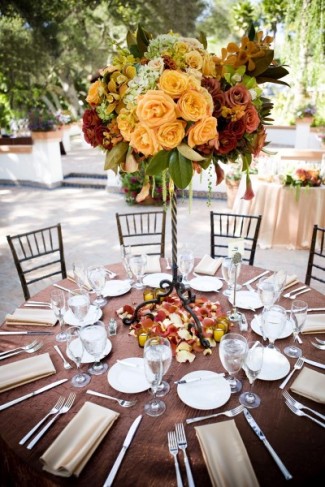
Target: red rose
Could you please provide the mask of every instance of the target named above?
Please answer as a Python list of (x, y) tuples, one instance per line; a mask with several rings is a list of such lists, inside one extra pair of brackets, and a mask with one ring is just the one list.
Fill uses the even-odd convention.
[(101, 124), (101, 121), (97, 114), (95, 110), (91, 109), (86, 109), (83, 115), (83, 126), (86, 127), (90, 127)]
[(88, 127), (83, 127), (84, 139), (85, 137), (86, 142), (90, 144), (93, 147), (97, 147), (98, 145), (95, 128), (91, 127), (87, 128)]
[(260, 123), (260, 119), (257, 111), (253, 104), (249, 104), (245, 112), (244, 119), (246, 123), (246, 130), (249, 134), (250, 133), (254, 132), (258, 127)]
[(247, 130), (247, 129), (244, 117), (242, 117), (242, 118), (236, 121), (232, 122), (229, 123), (227, 127), (227, 131), (232, 133), (237, 139), (240, 139), (244, 134)]
[(222, 107), (225, 106), (226, 102), (224, 93), (219, 93), (219, 94), (213, 97), (214, 106), (213, 115), (216, 119), (217, 118), (221, 115)]
[(239, 84), (230, 88), (229, 90), (225, 92), (225, 97), (228, 107), (232, 107), (238, 105), (247, 105), (251, 100), (251, 96), (249, 92), (246, 88), (245, 86)]
[(219, 134), (219, 142), (218, 153), (222, 154), (226, 154), (230, 152), (237, 147), (237, 140), (236, 136), (227, 130), (224, 131), (220, 133)]

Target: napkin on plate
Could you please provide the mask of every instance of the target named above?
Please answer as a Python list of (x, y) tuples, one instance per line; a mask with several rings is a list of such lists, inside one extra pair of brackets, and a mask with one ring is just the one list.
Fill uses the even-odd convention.
[(63, 430), (41, 457), (43, 464), (43, 469), (51, 473), (62, 477), (79, 476), (82, 470), (100, 443), (119, 415), (119, 413), (90, 402), (86, 402), (76, 415)]
[(0, 393), (16, 387), (56, 373), (56, 370), (48, 353), (35, 356), (8, 364), (0, 366)]
[(210, 477), (211, 482), (214, 487), (253, 487), (259, 485), (243, 442), (234, 420), (232, 420), (196, 427), (195, 428), (202, 452)]
[(319, 403), (325, 404), (325, 375), (321, 373), (309, 368), (305, 366), (301, 371), (295, 380), (292, 384), (290, 388), (293, 392)]
[[(69, 281), (76, 283), (74, 284), (78, 284), (75, 278), (75, 275), (73, 271), (68, 271), (67, 273), (67, 277)], [(81, 286), (87, 289), (87, 290), (92, 291), (92, 286), (87, 282), (83, 281), (83, 286)]]
[(211, 257), (207, 254), (204, 255), (204, 256), (194, 269), (194, 271), (200, 274), (210, 275), (213, 276), (219, 268), (222, 262), (222, 258), (216, 259), (216, 260)]
[(5, 319), (7, 325), (18, 325), (49, 326), (53, 326), (57, 323), (57, 318), (54, 313), (51, 309), (31, 309), (17, 308), (13, 314), (7, 314)]
[(310, 314), (309, 316), (308, 314), (304, 325), (303, 326), (301, 333), (305, 334), (312, 333), (321, 333), (325, 332), (325, 314), (320, 314), (314, 315)]
[(148, 255), (147, 258), (147, 262), (145, 270), (145, 273), (149, 274), (152, 273), (159, 273), (161, 272), (160, 257), (159, 255)]

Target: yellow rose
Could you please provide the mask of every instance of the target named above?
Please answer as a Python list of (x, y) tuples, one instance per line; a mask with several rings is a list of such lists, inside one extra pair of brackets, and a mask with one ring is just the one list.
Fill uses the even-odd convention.
[(201, 55), (198, 51), (194, 50), (193, 50), (185, 54), (185, 59), (186, 63), (190, 68), (197, 69), (201, 69), (203, 64), (203, 59)]
[(188, 47), (186, 43), (182, 41), (177, 41), (179, 42), (176, 42), (174, 47), (177, 53), (182, 54), (186, 53), (188, 51)]
[(216, 77), (216, 66), (214, 62), (213, 58), (210, 54), (206, 54), (203, 59), (202, 72), (204, 76), (209, 76)]
[(176, 120), (176, 121), (163, 124), (164, 125), (160, 126), (157, 132), (157, 139), (161, 146), (166, 150), (172, 149), (178, 146), (181, 142), (185, 135), (185, 130), (186, 122), (180, 120)]
[(208, 105), (206, 97), (201, 93), (197, 91), (193, 90), (188, 90), (182, 95), (178, 101), (177, 105), (182, 118), (188, 121), (197, 121), (209, 114), (208, 111)]
[(202, 87), (200, 87), (200, 92), (205, 98), (207, 102), (208, 108), (208, 115), (212, 115), (214, 108), (214, 103), (211, 95), (207, 89)]
[(139, 123), (136, 128), (131, 135), (130, 145), (139, 152), (143, 154), (148, 157), (157, 153), (161, 148), (157, 140), (155, 132), (147, 125), (143, 123)]
[(100, 104), (100, 96), (99, 92), (101, 87), (101, 82), (102, 81), (98, 80), (96, 81), (90, 85), (88, 92), (88, 94), (86, 100), (90, 105), (96, 105)]
[(149, 127), (154, 128), (168, 122), (174, 121), (177, 117), (177, 107), (172, 98), (161, 90), (149, 90), (146, 94), (139, 97), (136, 112), (138, 119)]
[(117, 118), (117, 124), (120, 131), (125, 141), (130, 141), (131, 137), (131, 133), (132, 133), (135, 127), (136, 122), (135, 118), (134, 113), (130, 112), (124, 108), (120, 111), (120, 112)]
[(159, 81), (159, 85), (160, 89), (173, 98), (178, 98), (188, 89), (189, 77), (184, 73), (174, 70), (170, 70), (166, 69), (162, 74)]
[(204, 144), (211, 140), (215, 138), (217, 134), (217, 128), (216, 130), (217, 123), (217, 119), (214, 117), (206, 117), (191, 126), (188, 132), (188, 145), (192, 148), (195, 146)]

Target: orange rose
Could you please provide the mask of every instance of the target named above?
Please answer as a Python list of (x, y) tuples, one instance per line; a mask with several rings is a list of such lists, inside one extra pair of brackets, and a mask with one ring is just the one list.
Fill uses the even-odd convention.
[(211, 116), (204, 118), (198, 122), (191, 126), (188, 132), (188, 145), (192, 148), (197, 145), (202, 145), (215, 138), (217, 134), (217, 128), (216, 130), (217, 123), (217, 119)]
[(130, 145), (139, 152), (146, 156), (150, 156), (156, 154), (161, 148), (157, 140), (155, 132), (149, 127), (143, 123), (139, 123), (131, 136)]
[(201, 55), (198, 51), (194, 50), (185, 54), (185, 60), (188, 66), (194, 69), (201, 69), (203, 64), (203, 59)]
[(172, 149), (178, 146), (181, 142), (185, 135), (185, 130), (186, 122), (180, 120), (176, 120), (176, 121), (169, 123), (164, 124), (158, 129), (157, 134), (157, 139), (161, 146), (166, 150)]
[(149, 90), (146, 94), (139, 97), (136, 112), (138, 119), (149, 127), (154, 128), (168, 122), (176, 120), (177, 116), (177, 107), (172, 98), (161, 90)]
[(136, 121), (135, 120), (134, 114), (123, 108), (120, 112), (117, 118), (117, 121), (118, 127), (125, 141), (130, 141), (131, 137), (131, 133), (134, 131)]
[(244, 118), (246, 125), (246, 130), (249, 134), (250, 133), (254, 132), (258, 127), (260, 123), (260, 119), (257, 111), (253, 104), (249, 104), (247, 107)]
[(90, 105), (99, 105), (100, 103), (100, 96), (99, 91), (101, 86), (101, 82), (102, 81), (98, 80), (96, 81), (90, 85), (88, 92), (88, 94), (86, 100)]
[(162, 74), (159, 80), (159, 85), (160, 89), (173, 98), (179, 98), (188, 88), (189, 79), (186, 74), (175, 70), (170, 70), (166, 69)]
[(197, 121), (209, 114), (208, 109), (208, 104), (206, 96), (201, 93), (194, 90), (188, 90), (182, 95), (178, 101), (177, 105), (181, 115), (184, 120), (191, 121)]
[(206, 54), (203, 59), (202, 72), (203, 76), (207, 76), (207, 77), (211, 76), (215, 78), (216, 76), (216, 67), (213, 56), (209, 54)]

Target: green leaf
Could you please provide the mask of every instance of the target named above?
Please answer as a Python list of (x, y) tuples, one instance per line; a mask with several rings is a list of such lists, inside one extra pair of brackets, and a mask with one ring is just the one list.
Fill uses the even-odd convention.
[(141, 56), (143, 56), (146, 51), (149, 44), (151, 38), (151, 34), (143, 29), (142, 28), (140, 24), (138, 25), (137, 34), (137, 45)]
[(270, 50), (265, 51), (265, 55), (263, 57), (254, 59), (255, 65), (255, 69), (252, 71), (248, 71), (250, 76), (256, 77), (265, 72), (269, 67), (274, 57), (274, 51), (270, 49)]
[(268, 78), (268, 77), (261, 76), (256, 78), (257, 83), (260, 84), (268, 82), (276, 84), (279, 84), (284, 85), (289, 87), (291, 86), (287, 83), (281, 80), (276, 79), (272, 78)]
[(106, 155), (104, 170), (108, 170), (111, 169), (115, 170), (119, 164), (125, 160), (125, 156), (127, 152), (129, 144), (126, 142), (120, 142), (120, 143), (114, 146)]
[(255, 30), (254, 25), (255, 24), (251, 23), (248, 33), (248, 37), (250, 41), (253, 41), (255, 38)]
[(211, 162), (212, 158), (212, 154), (210, 154), (204, 161), (200, 162), (199, 163), (201, 167), (205, 170), (208, 168)]
[(140, 58), (141, 56), (140, 52), (137, 45), (132, 45), (129, 49), (131, 54), (136, 58)]
[(250, 154), (243, 154), (242, 157), (243, 164), (242, 167), (242, 171), (248, 171), (251, 163), (252, 161), (252, 155)]
[(169, 163), (170, 151), (160, 150), (156, 155), (152, 157), (146, 169), (146, 174), (152, 176), (160, 174), (162, 172), (168, 168)]
[(130, 50), (131, 46), (137, 45), (137, 40), (134, 34), (130, 31), (128, 31), (127, 34), (126, 39), (128, 48), (129, 48)]
[(177, 148), (177, 149), (181, 155), (190, 160), (200, 162), (198, 161), (203, 161), (205, 158), (198, 153), (192, 149), (185, 143), (181, 143)]
[(199, 42), (203, 45), (204, 49), (207, 49), (207, 40), (206, 36), (204, 32), (200, 31), (199, 34), (198, 38)]
[(287, 75), (288, 74), (288, 70), (282, 66), (270, 66), (262, 73), (263, 75), (263, 77), (268, 77), (274, 79), (278, 79), (283, 77)]
[(188, 159), (184, 157), (178, 151), (174, 151), (170, 154), (169, 163), (169, 171), (170, 175), (174, 182), (176, 186), (181, 189), (185, 189), (189, 184), (191, 182), (193, 174), (192, 162)]

